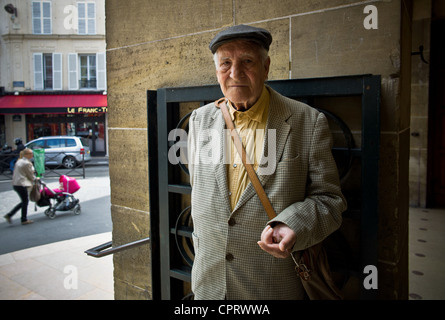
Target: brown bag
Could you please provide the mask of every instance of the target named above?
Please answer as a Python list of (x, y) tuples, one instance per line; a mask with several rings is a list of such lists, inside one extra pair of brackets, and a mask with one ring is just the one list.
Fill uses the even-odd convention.
[[(300, 278), (307, 295), (310, 300), (340, 300), (344, 298), (332, 279), (326, 252), (321, 242), (319, 243), (300, 252), (296, 259), (292, 253), (290, 254), (296, 265), (295, 269)], [(225, 103), (221, 107), (220, 104), (226, 101), (225, 97), (215, 101), (215, 105), (221, 109), (227, 126), (231, 133), (236, 149), (240, 156), (243, 164), (263, 206), (270, 219), (277, 217), (275, 211), (260, 182), (252, 165), (246, 161), (247, 154), (241, 142)]]
[(341, 291), (337, 287), (332, 278), (327, 257), (326, 251), (321, 243), (301, 251), (300, 254), (299, 263), (291, 253), (291, 255), (296, 265), (295, 270), (299, 275), (303, 286), (309, 299), (312, 300), (342, 300), (343, 298)]
[(40, 181), (36, 179), (34, 182), (30, 192), (30, 200), (34, 202), (38, 202), (39, 201), (41, 197), (41, 193), (40, 192), (41, 186)]

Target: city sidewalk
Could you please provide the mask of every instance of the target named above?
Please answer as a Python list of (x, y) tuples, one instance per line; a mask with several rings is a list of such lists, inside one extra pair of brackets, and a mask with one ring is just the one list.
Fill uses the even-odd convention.
[[(21, 299), (25, 300), (40, 299), (64, 300), (99, 299), (114, 300), (112, 255), (96, 259), (86, 255), (84, 251), (111, 240), (111, 232), (63, 241), (0, 255), (0, 299)], [(409, 300), (445, 300), (445, 274), (441, 271), (445, 270), (445, 259), (443, 255), (445, 247), (445, 210), (414, 208), (410, 208), (409, 231)], [(72, 287), (77, 283), (77, 289)]]
[(86, 166), (90, 166), (105, 165), (109, 165), (109, 157), (107, 156), (92, 156), (90, 161), (86, 162), (85, 163)]
[(111, 231), (100, 234), (57, 242), (51, 244), (39, 246), (6, 254), (0, 255), (0, 300), (114, 300), (113, 266), (112, 255), (99, 258), (95, 258), (87, 255), (83, 252), (111, 240)]

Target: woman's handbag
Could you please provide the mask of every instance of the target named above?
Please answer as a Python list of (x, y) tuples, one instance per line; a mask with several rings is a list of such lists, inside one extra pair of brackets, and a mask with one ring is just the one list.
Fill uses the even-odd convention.
[(37, 178), (34, 182), (30, 192), (30, 200), (34, 202), (38, 202), (40, 200), (41, 194), (40, 192), (41, 186), (40, 182)]
[[(325, 249), (323, 247), (322, 242), (299, 252), (297, 259), (291, 252), (291, 256), (296, 265), (295, 269), (299, 276), (306, 293), (310, 300), (342, 300), (342, 295), (332, 279)], [(236, 149), (239, 154), (254, 188), (270, 219), (276, 218), (276, 214), (260, 182), (252, 165), (246, 161), (247, 154), (242, 144), (239, 136), (235, 128), (225, 102), (221, 107), (220, 104), (226, 101), (225, 97), (215, 101), (215, 105), (221, 109), (227, 126), (230, 131)]]

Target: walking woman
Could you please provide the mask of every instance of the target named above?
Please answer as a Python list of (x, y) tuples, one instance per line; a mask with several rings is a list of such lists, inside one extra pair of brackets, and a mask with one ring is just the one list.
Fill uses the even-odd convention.
[(3, 217), (10, 223), (12, 223), (11, 217), (21, 208), (21, 221), (22, 225), (31, 224), (33, 221), (27, 219), (27, 214), (29, 199), (29, 193), (32, 187), (33, 183), (36, 178), (34, 173), (34, 169), (33, 165), (30, 160), (33, 156), (32, 149), (26, 148), (20, 151), (20, 155), (15, 165), (12, 182), (13, 188), (17, 193), (21, 199), (21, 203), (18, 204), (7, 214)]

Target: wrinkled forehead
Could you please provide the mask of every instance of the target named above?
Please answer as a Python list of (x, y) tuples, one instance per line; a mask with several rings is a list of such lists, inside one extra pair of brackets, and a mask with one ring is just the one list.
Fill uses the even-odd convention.
[(222, 44), (217, 50), (216, 53), (219, 59), (230, 58), (240, 57), (244, 56), (259, 57), (261, 54), (261, 47), (255, 42), (247, 40), (239, 39)]

